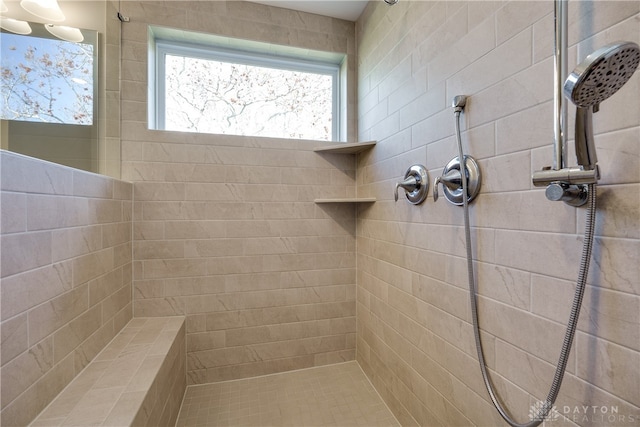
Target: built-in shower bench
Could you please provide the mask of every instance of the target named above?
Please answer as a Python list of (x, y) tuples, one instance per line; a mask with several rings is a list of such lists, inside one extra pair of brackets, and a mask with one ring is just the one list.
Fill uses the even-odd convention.
[(86, 426), (90, 425), (129, 426), (147, 426), (174, 425), (186, 386), (185, 322), (184, 317), (158, 317), (154, 318), (133, 318), (119, 333), (90, 363), (51, 403), (33, 422), (32, 426)]

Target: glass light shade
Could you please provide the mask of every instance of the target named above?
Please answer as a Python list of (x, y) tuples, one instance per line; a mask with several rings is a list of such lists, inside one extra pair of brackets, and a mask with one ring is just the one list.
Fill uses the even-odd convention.
[(17, 20), (10, 18), (0, 17), (0, 27), (5, 30), (17, 34), (24, 35), (31, 34), (32, 30), (28, 22), (24, 21)]
[(82, 42), (84, 39), (84, 37), (79, 29), (74, 27), (55, 25), (49, 24), (45, 24), (45, 29), (51, 34), (60, 39), (71, 42)]
[(64, 21), (65, 17), (60, 8), (56, 0), (22, 0), (20, 4), (23, 9), (36, 16), (51, 22), (60, 22)]

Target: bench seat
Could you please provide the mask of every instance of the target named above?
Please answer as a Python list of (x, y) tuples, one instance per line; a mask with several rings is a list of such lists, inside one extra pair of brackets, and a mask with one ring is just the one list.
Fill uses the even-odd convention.
[(133, 318), (99, 354), (90, 363), (39, 415), (31, 425), (38, 426), (153, 426), (175, 425), (181, 402), (186, 386), (186, 371), (185, 322), (184, 317), (158, 317), (154, 318)]

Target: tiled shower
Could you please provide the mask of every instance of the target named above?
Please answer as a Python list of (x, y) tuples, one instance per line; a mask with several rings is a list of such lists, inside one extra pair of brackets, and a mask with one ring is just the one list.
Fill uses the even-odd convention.
[[(471, 206), (473, 248), (480, 298), (479, 310), (487, 361), (502, 397), (522, 420), (548, 389), (563, 336), (580, 255), (585, 210), (550, 202), (531, 183), (531, 172), (551, 163), (552, 154), (553, 1), (414, 1), (402, 0), (394, 7), (372, 0), (356, 23), (245, 2), (122, 2), (122, 11), (131, 21), (122, 25), (120, 93), (121, 181), (87, 174), (2, 152), (2, 425), (26, 425), (132, 317), (186, 316), (187, 384), (219, 382), (355, 360), (402, 425), (503, 425), (488, 399), (477, 364), (469, 308), (461, 208), (430, 198), (419, 206), (393, 200), (393, 187), (411, 164), (423, 163), (434, 179), (456, 153), (451, 97), (463, 93), (470, 97), (462, 119), (464, 149), (478, 160), (484, 177), (481, 193)], [(348, 54), (348, 141), (378, 141), (375, 147), (358, 155), (316, 154), (317, 141), (164, 132), (147, 129), (147, 25), (171, 27)], [(557, 405), (561, 425), (637, 425), (640, 412), (640, 80), (638, 74), (593, 117), (602, 177), (598, 190), (598, 213), (594, 254), (578, 330)], [(597, 48), (618, 40), (640, 41), (640, 5), (637, 1), (569, 1), (569, 68)], [(374, 204), (316, 204), (313, 199), (348, 197), (376, 197)]]

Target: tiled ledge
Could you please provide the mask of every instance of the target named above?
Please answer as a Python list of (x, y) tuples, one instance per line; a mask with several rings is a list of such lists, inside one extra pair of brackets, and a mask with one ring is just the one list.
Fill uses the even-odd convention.
[(36, 419), (31, 426), (116, 425), (120, 426), (143, 425), (171, 425), (175, 423), (186, 384), (185, 363), (185, 330), (183, 317), (161, 317), (157, 318), (133, 318), (104, 349), (52, 402)]

